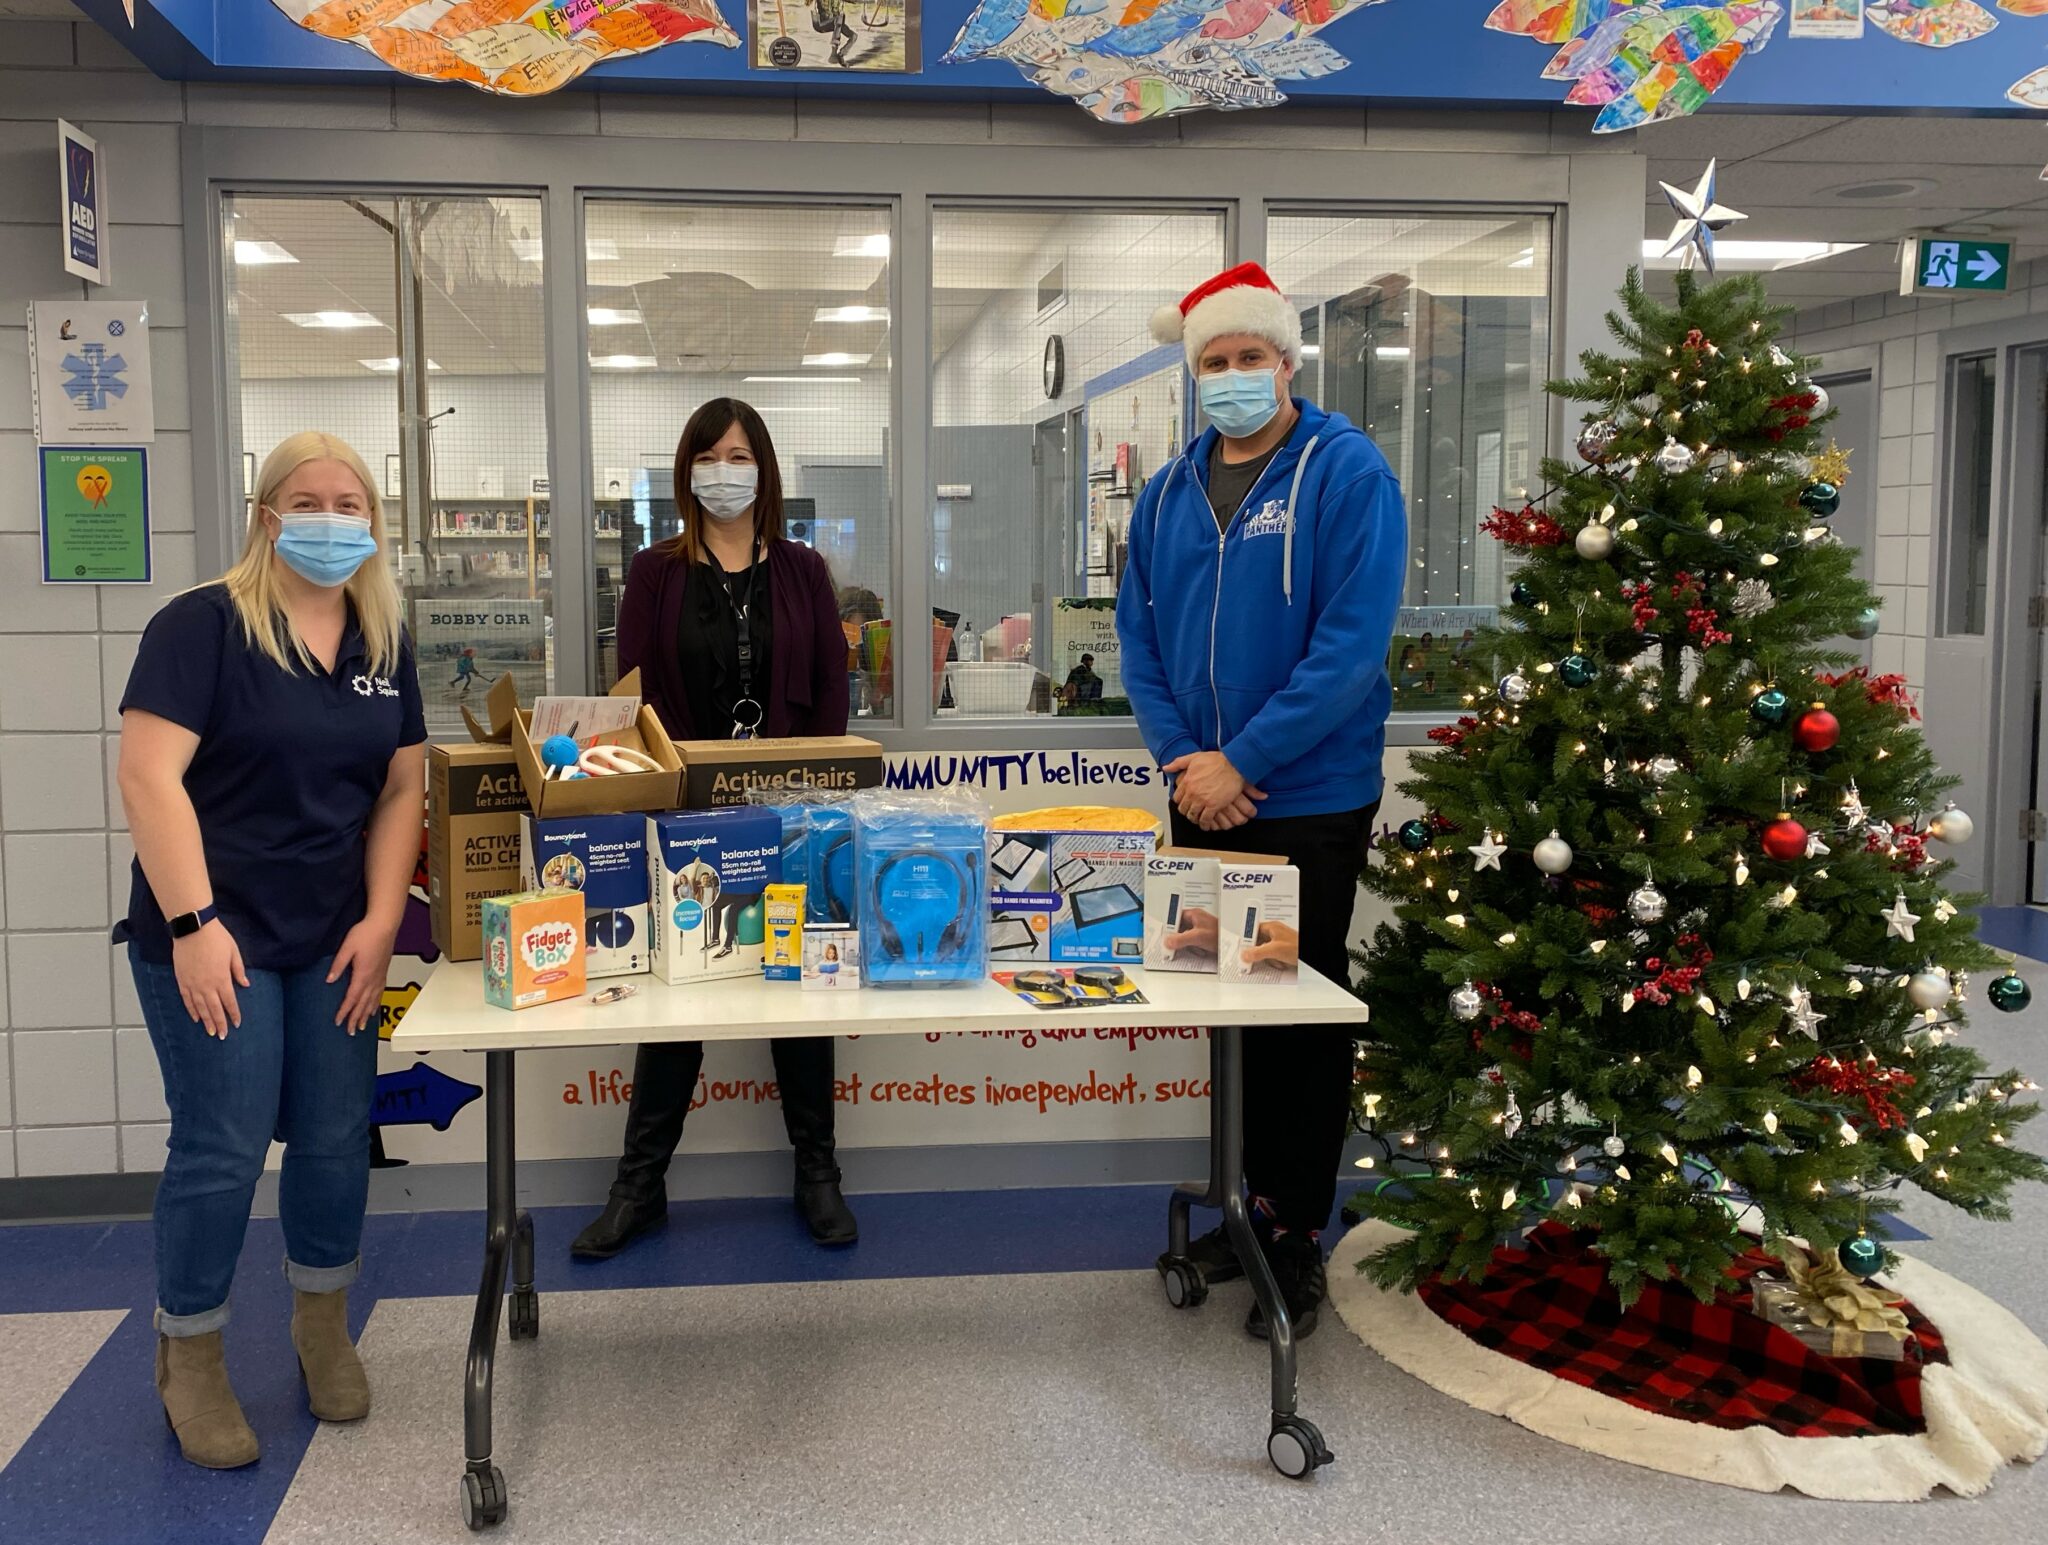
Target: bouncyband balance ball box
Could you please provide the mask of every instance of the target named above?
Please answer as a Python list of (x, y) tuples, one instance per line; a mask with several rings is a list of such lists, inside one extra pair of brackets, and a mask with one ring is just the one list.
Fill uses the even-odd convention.
[(479, 960), (483, 951), (482, 902), (519, 889), (521, 819), (528, 807), (524, 786), (510, 745), (436, 743), (429, 747), (428, 776), (427, 886), (433, 945), (453, 961)]
[(650, 886), (649, 908), (653, 974), (667, 984), (762, 974), (765, 928), (763, 897), (769, 885), (781, 883), (781, 819), (774, 810), (756, 805), (674, 812), (646, 818)]
[(1157, 843), (1157, 823), (1148, 813), (1105, 810), (1035, 811), (995, 818), (988, 836), (992, 959), (999, 962), (1104, 963), (1138, 964), (1144, 953), (1144, 898), (1146, 863)]
[(1220, 865), (1221, 916), (1219, 970), (1223, 978), (1258, 983), (1295, 982), (1299, 977), (1299, 872), (1293, 865), (1261, 863), (1244, 855), (1230, 855)]
[(862, 736), (842, 736), (699, 740), (675, 743), (682, 764), (681, 805), (700, 810), (742, 804), (754, 793), (803, 792), (845, 796), (864, 788), (879, 786), (882, 780), (882, 749), (879, 743)]
[(765, 922), (764, 953), (764, 976), (770, 981), (797, 981), (801, 978), (804, 955), (805, 886), (801, 884), (783, 883), (769, 886), (764, 894)]
[(646, 972), (650, 959), (646, 817), (636, 814), (595, 815), (575, 818), (542, 819), (528, 814), (522, 818), (521, 881), (529, 889), (564, 889), (579, 892), (585, 904), (586, 976), (592, 979)]
[(506, 1009), (524, 1009), (580, 996), (586, 985), (583, 897), (569, 890), (541, 890), (487, 899), (482, 905), (484, 993), (487, 1003)]

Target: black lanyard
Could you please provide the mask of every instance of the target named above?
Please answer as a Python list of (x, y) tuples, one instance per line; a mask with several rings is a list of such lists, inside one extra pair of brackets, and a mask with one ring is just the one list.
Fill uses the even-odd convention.
[(765, 712), (754, 694), (754, 653), (751, 624), (751, 614), (757, 599), (758, 577), (761, 563), (751, 564), (748, 571), (744, 604), (734, 593), (730, 577), (718, 563), (721, 590), (733, 614), (735, 622), (739, 693), (732, 706), (733, 720), (731, 739), (751, 739), (759, 732)]

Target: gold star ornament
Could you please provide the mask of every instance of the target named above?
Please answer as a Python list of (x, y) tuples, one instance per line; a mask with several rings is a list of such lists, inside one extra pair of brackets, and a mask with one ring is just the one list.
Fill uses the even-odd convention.
[(1850, 457), (1854, 452), (1842, 449), (1832, 438), (1826, 451), (1815, 454), (1811, 459), (1811, 472), (1814, 480), (1828, 482), (1840, 487), (1851, 474)]

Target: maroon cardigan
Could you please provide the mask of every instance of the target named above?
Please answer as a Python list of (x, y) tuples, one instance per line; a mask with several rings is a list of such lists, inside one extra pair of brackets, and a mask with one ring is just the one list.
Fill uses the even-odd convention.
[[(849, 711), (848, 652), (828, 565), (812, 548), (782, 539), (771, 546), (768, 559), (772, 623), (771, 680), (764, 698), (764, 736), (844, 735)], [(671, 547), (644, 549), (632, 561), (618, 613), (617, 648), (620, 675), (639, 668), (644, 695), (673, 739), (722, 738), (725, 726), (695, 726), (691, 721), (679, 657), (680, 622), (691, 564)]]

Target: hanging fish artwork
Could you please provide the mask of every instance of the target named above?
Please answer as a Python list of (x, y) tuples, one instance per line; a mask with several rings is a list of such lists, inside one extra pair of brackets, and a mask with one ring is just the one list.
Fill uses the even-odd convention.
[(496, 95), (538, 96), (560, 89), (603, 60), (647, 53), (674, 43), (698, 41), (736, 49), (739, 40), (718, 9), (717, 0), (564, 0), (552, 5), (516, 0), (274, 0), (280, 10), (306, 30), (367, 49), (392, 68), (419, 79), (463, 83)]
[[(1289, 100), (1280, 82), (1320, 78), (1348, 67), (1345, 55), (1313, 35), (1334, 20), (1386, 0), (983, 0), (965, 24), (942, 62), (1005, 59), (1050, 93), (1067, 98), (1103, 122), (1127, 124), (1206, 109), (1239, 110), (1275, 106)], [(1085, 31), (1069, 30), (1069, 24), (1084, 13), (1091, 23)]]

